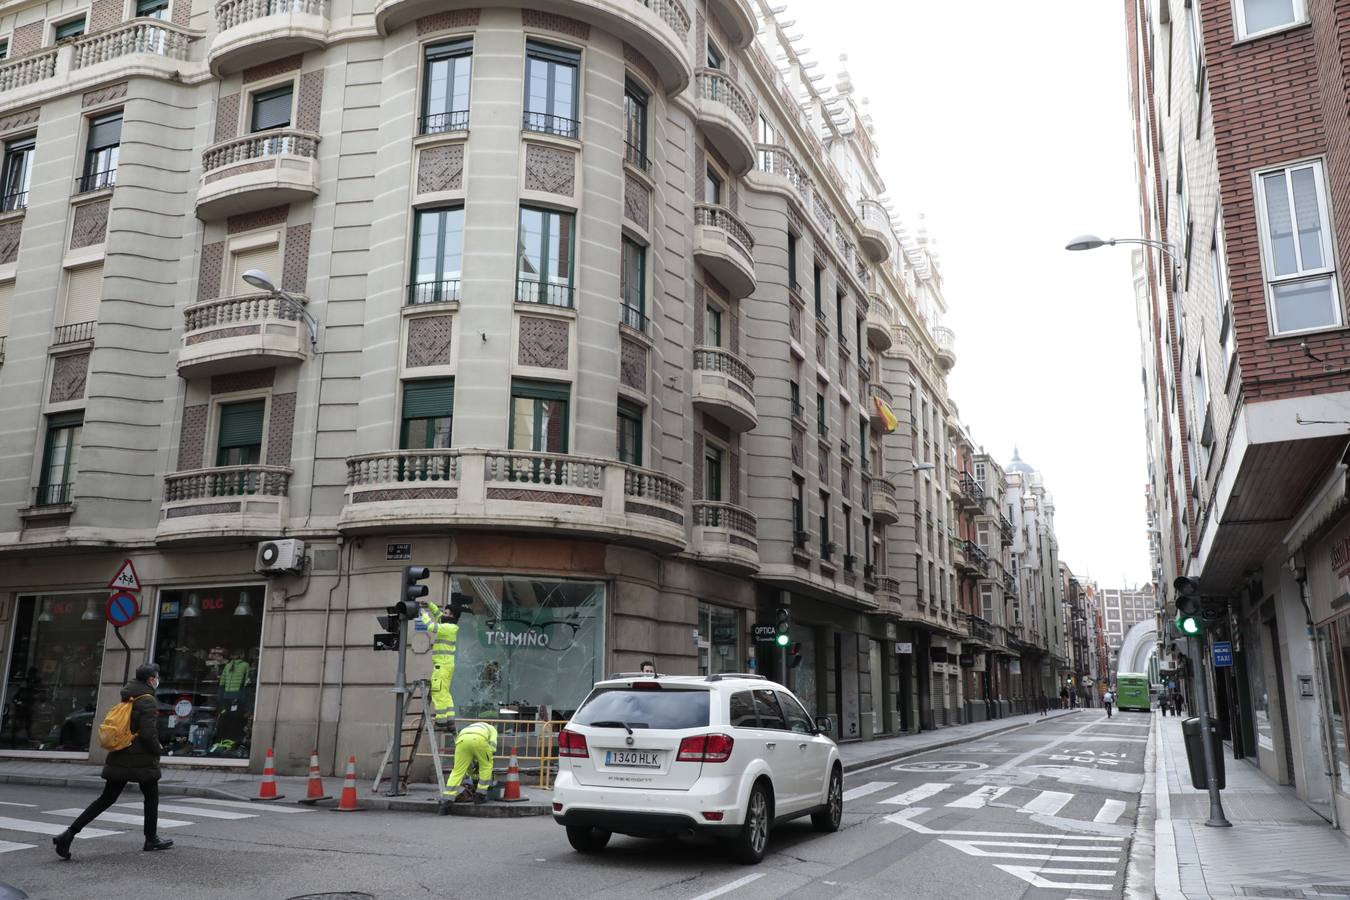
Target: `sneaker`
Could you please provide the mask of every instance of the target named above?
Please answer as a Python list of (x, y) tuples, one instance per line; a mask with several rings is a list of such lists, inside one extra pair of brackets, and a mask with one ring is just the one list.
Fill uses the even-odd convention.
[(174, 841), (162, 839), (157, 836), (146, 838), (144, 843), (143, 850), (147, 852), (153, 851), (166, 850), (173, 846)]
[(63, 860), (69, 860), (73, 857), (70, 852), (70, 847), (75, 835), (68, 831), (66, 831), (52, 838), (56, 854)]

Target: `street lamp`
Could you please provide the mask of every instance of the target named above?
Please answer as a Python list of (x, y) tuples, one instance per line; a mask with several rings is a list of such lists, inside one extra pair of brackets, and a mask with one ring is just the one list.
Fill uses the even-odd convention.
[(1137, 244), (1154, 248), (1164, 253), (1172, 263), (1174, 277), (1179, 275), (1181, 266), (1176, 254), (1169, 243), (1143, 238), (1114, 238), (1104, 239), (1092, 234), (1085, 234), (1077, 237), (1065, 245), (1065, 249), (1071, 251), (1093, 250), (1105, 246), (1115, 246), (1119, 244)]
[(303, 301), (285, 291), (278, 288), (266, 273), (257, 269), (249, 269), (241, 277), (245, 282), (281, 301), (290, 303), (303, 319), (307, 326), (311, 343), (311, 349), (317, 351), (318, 323), (305, 307)]
[(920, 463), (911, 461), (911, 467), (914, 472), (935, 470), (937, 466), (933, 463), (926, 462)]

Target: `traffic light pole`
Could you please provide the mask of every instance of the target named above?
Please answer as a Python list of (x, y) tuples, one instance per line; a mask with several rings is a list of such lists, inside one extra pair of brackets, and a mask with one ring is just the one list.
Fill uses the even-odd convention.
[(401, 774), (398, 770), (402, 756), (402, 735), (406, 701), (406, 660), (408, 637), (408, 621), (400, 616), (399, 620), (399, 642), (397, 656), (396, 677), (393, 692), (395, 696), (395, 717), (390, 749), (388, 758), (394, 761), (394, 776), (390, 782), (390, 788), (386, 795), (391, 797), (400, 796), (405, 793)]
[(1210, 827), (1232, 827), (1226, 818), (1222, 805), (1217, 773), (1217, 762), (1210, 732), (1210, 722), (1208, 712), (1208, 679), (1206, 661), (1208, 653), (1208, 637), (1203, 635), (1198, 638), (1192, 638), (1193, 646), (1199, 646), (1198, 660), (1199, 686), (1196, 707), (1200, 719), (1204, 761), (1210, 805), (1209, 817), (1205, 824)]

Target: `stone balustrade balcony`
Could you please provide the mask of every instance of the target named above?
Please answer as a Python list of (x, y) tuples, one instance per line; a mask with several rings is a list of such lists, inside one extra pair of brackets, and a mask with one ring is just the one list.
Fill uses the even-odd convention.
[(900, 519), (896, 488), (894, 484), (883, 477), (872, 478), (871, 485), (871, 502), (870, 507), (874, 522), (880, 525), (889, 525), (897, 523)]
[(303, 362), (306, 357), (307, 330), (300, 313), (294, 305), (278, 297), (260, 293), (209, 300), (192, 304), (184, 309), (184, 329), (177, 362), (178, 373), (186, 379), (226, 372)]
[(873, 349), (882, 352), (890, 349), (893, 343), (893, 336), (891, 327), (880, 304), (873, 304), (866, 313), (865, 322), (866, 340)]
[(253, 538), (274, 537), (283, 532), (289, 513), (288, 488), (292, 471), (289, 467), (264, 465), (239, 465), (214, 467), (166, 474), (164, 481), (164, 499), (155, 538), (158, 543), (185, 543), (216, 540), (223, 538)]
[(859, 201), (859, 242), (864, 254), (874, 263), (884, 263), (890, 256), (892, 251), (893, 229), (889, 213), (877, 200), (865, 198)]
[(753, 185), (776, 192), (806, 208), (812, 193), (812, 183), (806, 170), (788, 148), (780, 145), (766, 144), (756, 144), (755, 170), (746, 177)]
[(277, 129), (251, 134), (217, 143), (203, 152), (203, 172), (196, 202), (197, 217), (207, 221), (313, 198), (319, 191), (318, 153), (319, 135), (293, 129)]
[(756, 516), (748, 509), (725, 502), (693, 501), (693, 527), (689, 553), (714, 568), (738, 574), (754, 574), (759, 568)]
[(754, 374), (748, 365), (738, 356), (722, 348), (701, 346), (694, 349), (693, 370), (693, 404), (737, 433), (752, 430), (758, 423), (754, 391)]
[(956, 363), (956, 356), (954, 348), (955, 336), (952, 329), (942, 326), (935, 326), (932, 330), (932, 337), (936, 347), (936, 361), (945, 371), (949, 371)]
[(757, 282), (753, 253), (754, 239), (746, 225), (725, 206), (700, 203), (695, 205), (695, 227), (693, 252), (696, 260), (729, 291), (733, 300), (749, 296), (755, 289)]
[[(145, 55), (179, 61), (187, 60), (190, 55), (190, 47), (197, 34), (167, 21), (150, 18), (138, 18), (120, 24), (110, 29), (84, 35), (75, 42), (71, 68), (78, 70), (134, 55)], [(120, 65), (128, 65), (126, 60)]]
[(664, 552), (679, 552), (687, 547), (684, 483), (659, 472), (606, 459), (564, 454), (472, 448), (452, 449), (398, 450), (348, 457), (346, 502), (339, 518), (338, 530), (351, 535), (398, 528), (407, 531), (453, 527), (540, 533), (616, 541)]
[(275, 59), (325, 46), (328, 40), (329, 25), (327, 0), (220, 0), (215, 7), (217, 30), (207, 54), (208, 64), (213, 74), (219, 77), (271, 59)]
[(698, 126), (704, 130), (709, 142), (727, 162), (735, 176), (742, 176), (754, 168), (756, 161), (756, 146), (754, 141), (756, 106), (748, 92), (733, 80), (728, 73), (718, 69), (700, 69), (695, 75), (695, 104)]

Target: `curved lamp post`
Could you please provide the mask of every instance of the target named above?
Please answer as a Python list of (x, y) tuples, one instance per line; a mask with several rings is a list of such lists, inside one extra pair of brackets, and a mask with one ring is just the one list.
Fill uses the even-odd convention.
[(318, 323), (305, 307), (304, 302), (287, 292), (278, 288), (268, 275), (259, 269), (249, 269), (241, 276), (243, 281), (281, 301), (291, 304), (307, 325), (312, 351), (317, 350)]

